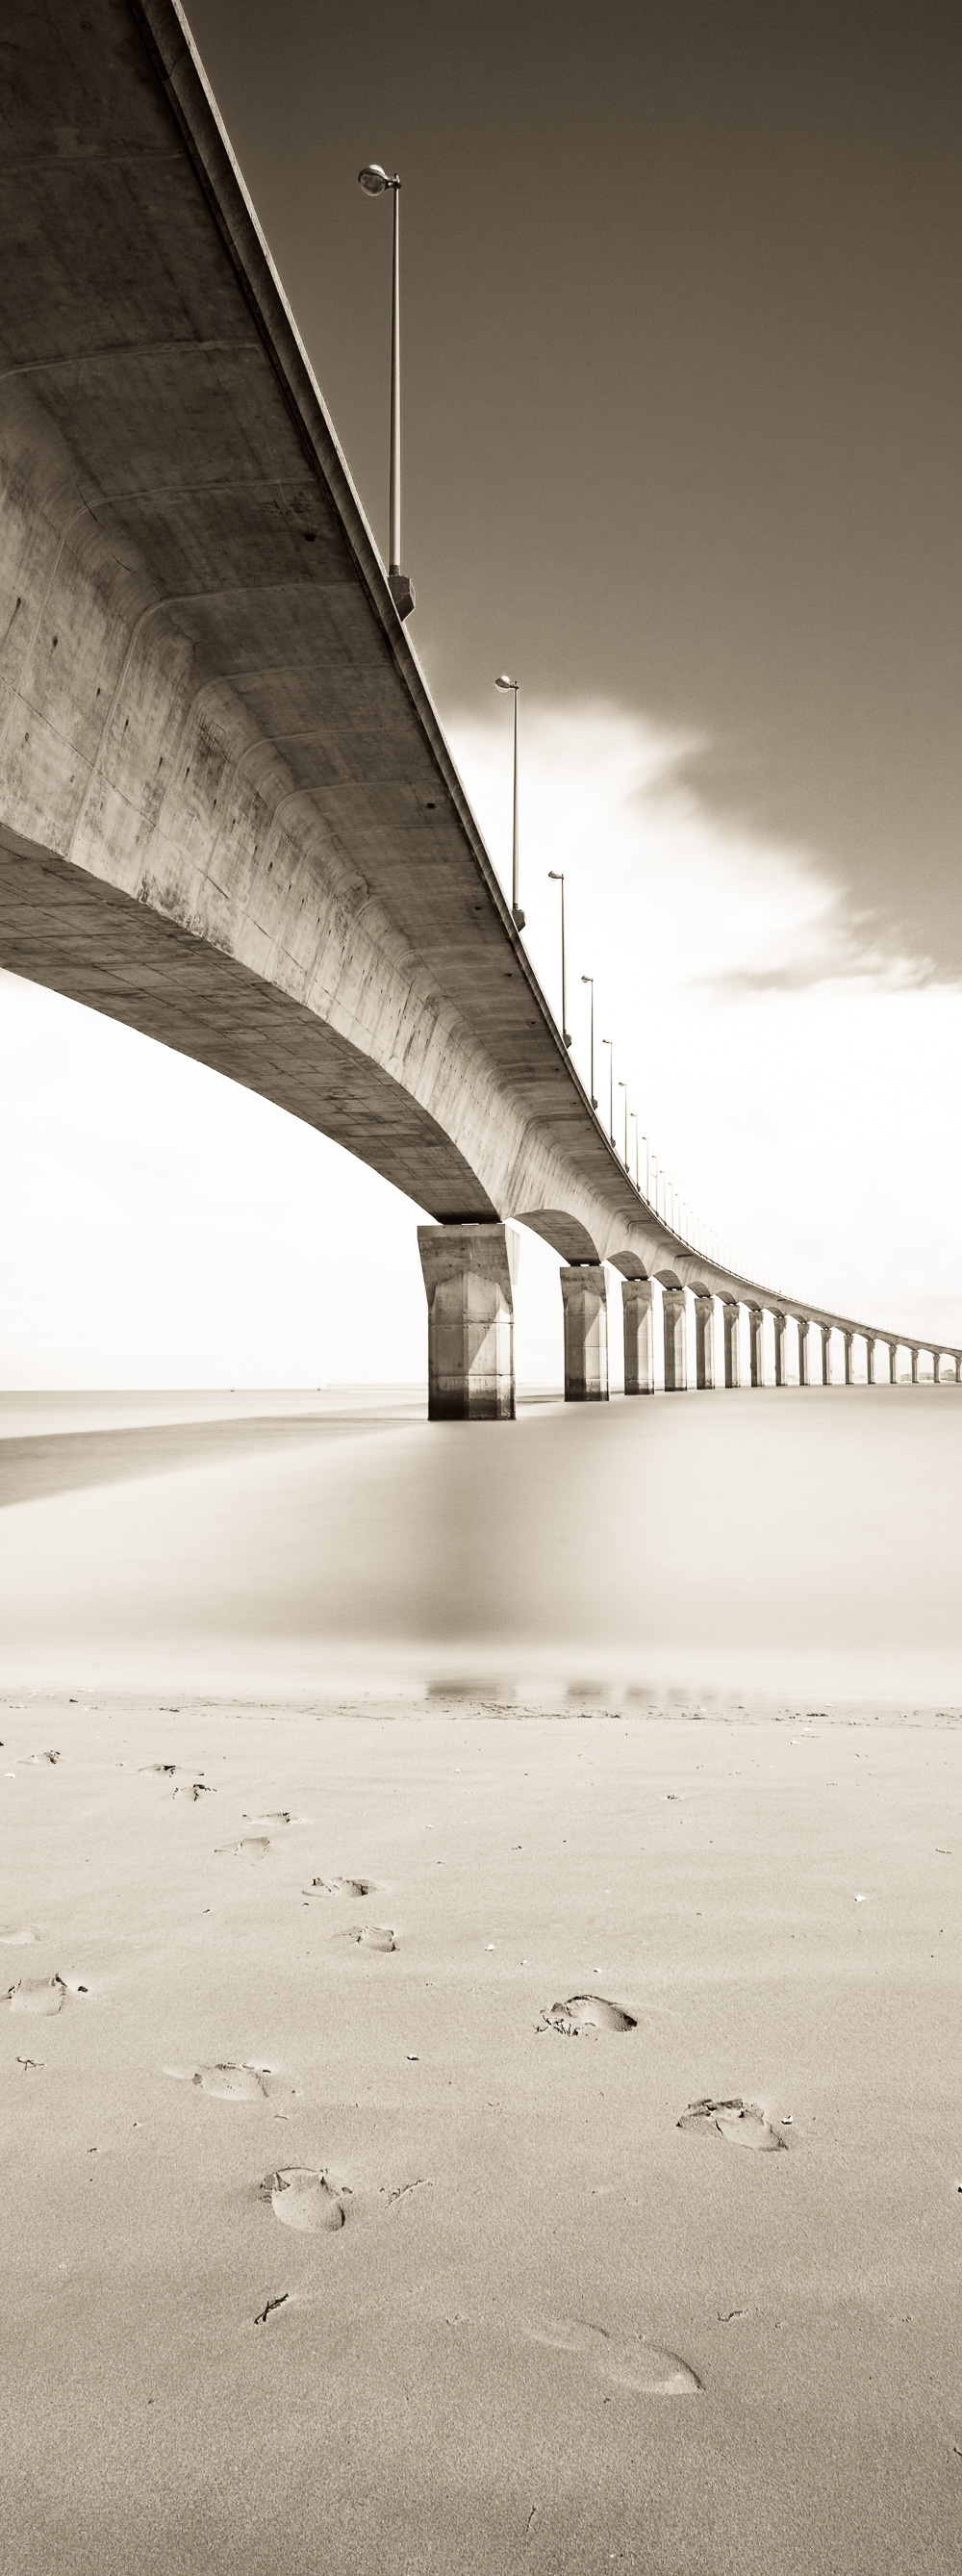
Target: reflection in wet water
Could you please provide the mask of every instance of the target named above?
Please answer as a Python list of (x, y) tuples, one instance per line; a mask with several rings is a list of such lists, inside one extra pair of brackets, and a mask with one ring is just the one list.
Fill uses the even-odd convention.
[(427, 1426), (410, 1396), (368, 1407), (284, 1396), (277, 1417), (238, 1395), (234, 1415), (185, 1423), (171, 1396), (171, 1419), (102, 1427), (0, 1443), (0, 1648), (10, 1677), (267, 1690), (478, 1678), (506, 1687), (598, 1685), (735, 1694), (746, 1691), (962, 1702), (962, 1615), (956, 1569), (962, 1495), (962, 1392), (925, 1388), (774, 1390), (620, 1402), (597, 1408), (532, 1407), (515, 1425)]

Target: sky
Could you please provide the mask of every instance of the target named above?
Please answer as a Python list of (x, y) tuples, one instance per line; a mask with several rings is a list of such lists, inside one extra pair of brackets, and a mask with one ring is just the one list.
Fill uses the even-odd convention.
[[(523, 896), (531, 955), (558, 1004), (557, 864), (567, 871), (570, 1024), (587, 1073), (587, 971), (631, 1106), (681, 1193), (755, 1275), (900, 1328), (962, 1340), (962, 1220), (955, 1133), (962, 995), (960, 807), (959, 218), (962, 21), (952, 7), (621, 0), (510, 0), (471, 13), (427, 0), (192, 0), (191, 25), (376, 538), (385, 530), (389, 211), (356, 187), (361, 162), (378, 158), (403, 176), (404, 565), (418, 590), (411, 635), (501, 875), (510, 871), (510, 708), (491, 683), (507, 667), (521, 682)], [(0, 983), (4, 1193), (18, 1255), (7, 1283), (7, 1384), (312, 1384), (423, 1373), (424, 1310), (410, 1205), (322, 1138), (147, 1041), (5, 976)], [(518, 1365), (534, 1378), (560, 1374), (560, 1305), (551, 1255), (525, 1240)]]

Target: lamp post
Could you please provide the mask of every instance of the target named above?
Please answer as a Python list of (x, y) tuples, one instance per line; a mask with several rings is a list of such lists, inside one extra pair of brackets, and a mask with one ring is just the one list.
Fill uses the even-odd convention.
[(612, 1041), (604, 1037), (600, 1043), (609, 1050), (609, 1088), (610, 1092), (609, 1111), (609, 1128), (610, 1142), (614, 1145), (613, 1120), (613, 1064)]
[(635, 1131), (635, 1182), (636, 1190), (640, 1194), (639, 1161), (639, 1137), (637, 1113), (631, 1112), (631, 1118)]
[(400, 178), (396, 173), (393, 178), (379, 165), (366, 165), (359, 173), (359, 185), (368, 196), (376, 197), (390, 191), (393, 195), (392, 299), (389, 463), (389, 555), (388, 584), (399, 619), (404, 620), (415, 608), (415, 594), (410, 581), (400, 568), (400, 521), (401, 499), (400, 468), (400, 306), (399, 283), (399, 216)]
[(525, 925), (525, 916), (519, 905), (519, 797), (518, 772), (518, 682), (503, 673), (494, 682), (500, 692), (513, 692), (513, 821), (512, 844), (512, 916), (519, 932)]
[(644, 1141), (646, 1150), (646, 1185), (645, 1196), (647, 1204), (651, 1206), (650, 1175), (650, 1164), (651, 1150), (649, 1140), (645, 1136), (642, 1141)]
[(561, 974), (562, 996), (562, 1037), (566, 1048), (570, 1050), (573, 1040), (567, 1030), (566, 993), (565, 903), (564, 884), (564, 872), (548, 870), (549, 879), (559, 883), (561, 888)]
[(629, 1169), (628, 1146), (628, 1120), (629, 1114), (628, 1110), (627, 1087), (625, 1081), (619, 1080), (618, 1088), (624, 1092), (624, 1162), (626, 1173)]
[(591, 987), (590, 1010), (590, 1064), (591, 1068), (590, 1079), (591, 1103), (593, 1110), (597, 1111), (598, 1103), (594, 1093), (594, 994), (593, 990), (594, 982), (593, 976), (582, 974), (581, 981)]

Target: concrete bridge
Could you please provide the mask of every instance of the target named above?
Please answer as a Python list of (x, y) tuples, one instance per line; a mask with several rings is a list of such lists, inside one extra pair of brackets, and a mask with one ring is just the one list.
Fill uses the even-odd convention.
[(502, 895), (175, 0), (5, 0), (0, 310), (0, 961), (213, 1067), (332, 1136), (431, 1213), (419, 1236), (428, 1300), (431, 1413), (499, 1417), (514, 1412), (511, 1219), (535, 1230), (562, 1256), (566, 1394), (589, 1401), (607, 1395), (606, 1263), (621, 1273), (627, 1392), (653, 1388), (656, 1306), (661, 1303), (666, 1388), (688, 1384), (686, 1321), (693, 1298), (695, 1383), (738, 1383), (740, 1305), (750, 1309), (751, 1383), (761, 1383), (763, 1311), (775, 1315), (775, 1383), (786, 1382), (786, 1319), (798, 1325), (799, 1377), (807, 1384), (811, 1327), (841, 1336), (848, 1381), (854, 1341), (909, 1354), (914, 1378), (923, 1344), (767, 1289), (704, 1260), (644, 1202), (591, 1109)]

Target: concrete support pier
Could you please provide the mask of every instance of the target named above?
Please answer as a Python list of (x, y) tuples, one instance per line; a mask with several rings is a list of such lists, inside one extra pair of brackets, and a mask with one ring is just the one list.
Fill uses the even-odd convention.
[(844, 1355), (844, 1382), (846, 1386), (851, 1386), (853, 1382), (852, 1367), (852, 1360), (853, 1334), (849, 1331), (843, 1331)]
[(800, 1387), (807, 1387), (810, 1383), (809, 1354), (809, 1321), (799, 1318), (797, 1322), (799, 1383)]
[(823, 1384), (827, 1386), (832, 1383), (831, 1360), (831, 1342), (832, 1328), (824, 1323), (820, 1326), (822, 1346), (822, 1370)]
[(687, 1387), (686, 1310), (685, 1291), (679, 1288), (666, 1288), (663, 1293), (664, 1343), (664, 1382), (666, 1391), (684, 1391)]
[(653, 1288), (651, 1280), (622, 1278), (624, 1339), (624, 1390), (626, 1395), (651, 1394), (654, 1390), (654, 1333)]
[(429, 1420), (498, 1420), (515, 1418), (512, 1287), (517, 1275), (518, 1237), (515, 1229), (498, 1222), (419, 1226), (418, 1240), (428, 1304)]
[(875, 1337), (871, 1335), (865, 1335), (867, 1378), (868, 1385), (874, 1385), (876, 1381), (876, 1346)]
[(888, 1345), (890, 1376), (890, 1382), (893, 1387), (897, 1382), (897, 1361), (898, 1345), (891, 1341)]
[(750, 1383), (753, 1389), (764, 1385), (763, 1346), (763, 1314), (760, 1308), (752, 1305), (748, 1307), (750, 1335)]
[(918, 1367), (919, 1353), (917, 1348), (913, 1348), (910, 1352), (911, 1384), (918, 1385)]
[(714, 1366), (714, 1299), (709, 1295), (695, 1295), (696, 1329), (696, 1383), (698, 1390), (712, 1389), (715, 1383)]
[(776, 1387), (783, 1387), (786, 1383), (786, 1350), (785, 1343), (787, 1318), (783, 1312), (777, 1310), (773, 1312), (774, 1335), (774, 1366)]
[(585, 1263), (561, 1268), (560, 1276), (564, 1313), (565, 1397), (568, 1401), (605, 1401), (609, 1400), (606, 1289), (604, 1266), (599, 1263)]
[(939, 1352), (933, 1352), (933, 1378), (936, 1385), (940, 1383), (942, 1354)]
[(740, 1361), (739, 1306), (735, 1301), (725, 1301), (723, 1307), (724, 1383), (726, 1388), (738, 1388), (740, 1384)]

